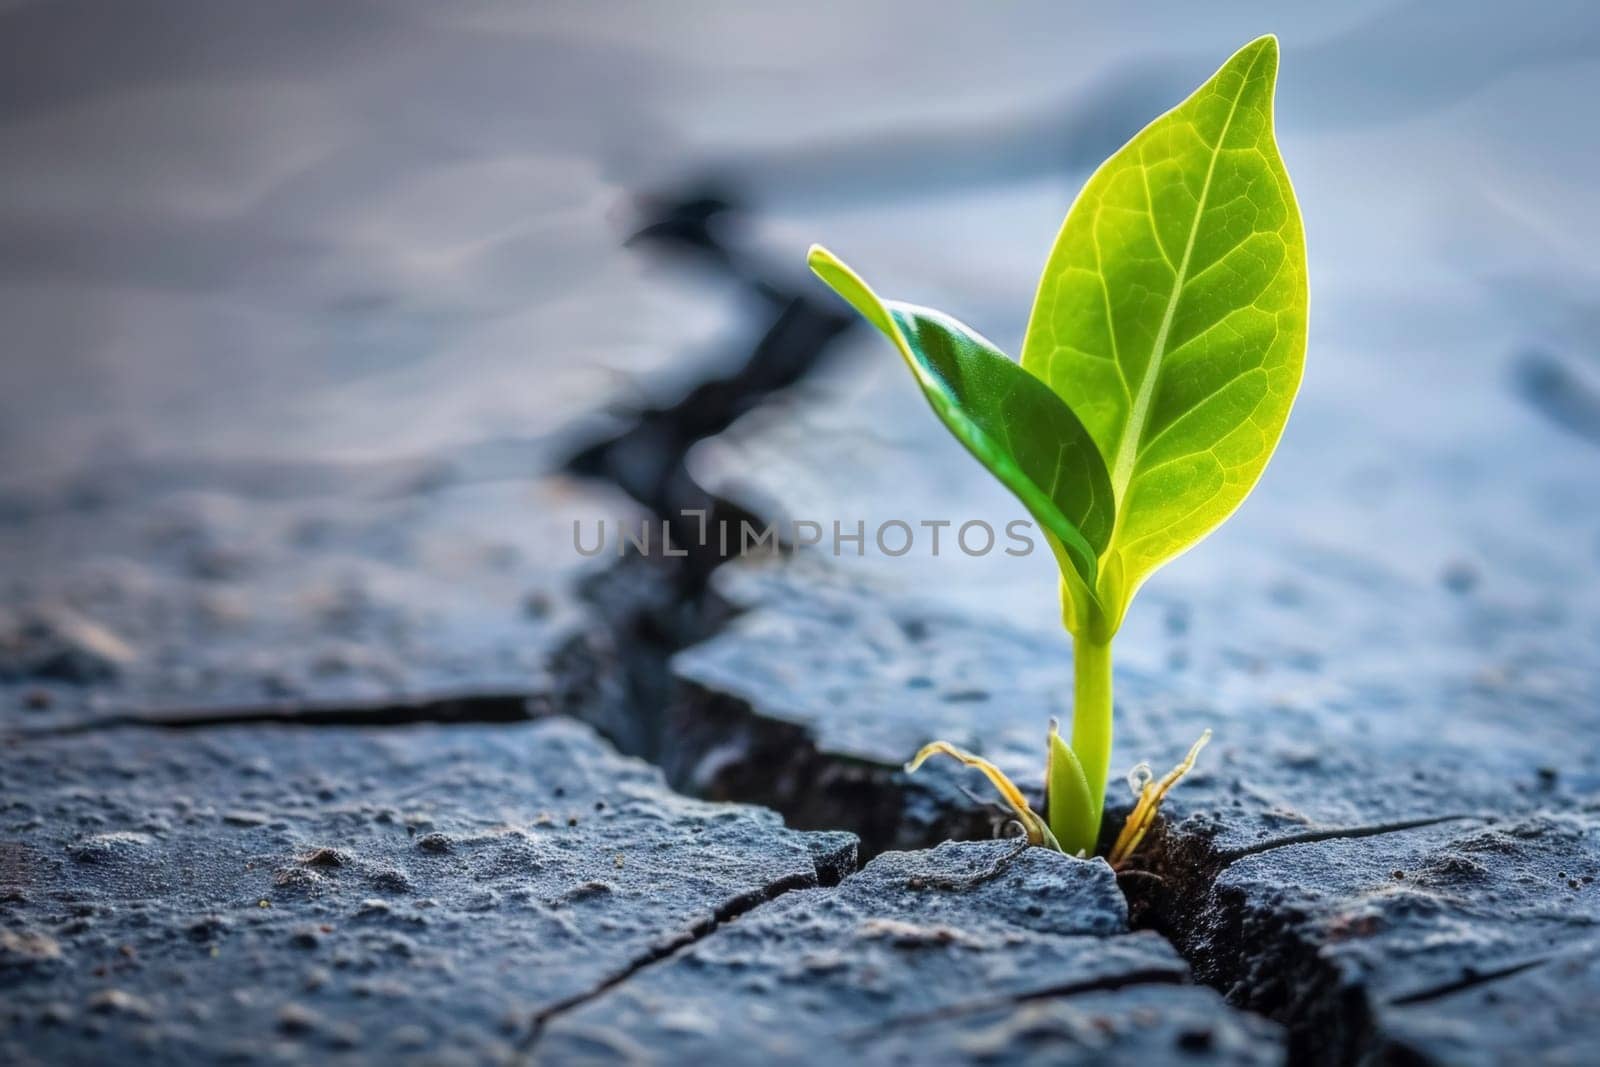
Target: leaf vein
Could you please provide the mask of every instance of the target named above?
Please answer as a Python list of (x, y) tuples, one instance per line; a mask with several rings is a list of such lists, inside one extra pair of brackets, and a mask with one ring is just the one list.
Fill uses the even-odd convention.
[[(1185, 277), (1203, 219), (1218, 159), (1249, 81), (1248, 71), (1234, 94), (1228, 113), (1212, 150), (1206, 173), (1197, 202), (1183, 256), (1140, 384), (1139, 391), (1120, 438), (1112, 467), (1111, 482), (1115, 499), (1123, 501), (1132, 474), (1139, 443), (1148, 414), (1177, 305), (1185, 285)], [(1119, 520), (1125, 509), (1119, 505), (1117, 511)]]

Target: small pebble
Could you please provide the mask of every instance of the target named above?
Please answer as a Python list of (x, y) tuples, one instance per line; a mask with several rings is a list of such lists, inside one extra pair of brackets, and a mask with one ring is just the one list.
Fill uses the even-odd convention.
[(448, 853), (454, 850), (454, 841), (447, 835), (440, 832), (430, 832), (417, 839), (416, 846), (419, 850), (434, 853)]

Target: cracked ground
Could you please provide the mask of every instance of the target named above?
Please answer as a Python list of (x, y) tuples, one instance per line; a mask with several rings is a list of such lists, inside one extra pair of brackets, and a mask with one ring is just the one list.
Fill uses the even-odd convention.
[[(1013, 342), (1049, 235), (1086, 171), (1259, 23), (1231, 12), (1154, 60), (1147, 28), (1111, 13), (1091, 42), (1047, 10), (931, 26), (894, 86), (828, 28), (795, 15), (665, 17), (353, 6), (338, 20), (292, 3), (235, 23), (177, 1), (88, 14), (74, 2), (0, 4), (0, 263), (9, 340), (0, 380), (0, 1055), (4, 1063), (344, 1062), (455, 1063), (1590, 1063), (1600, 1042), (1600, 415), (1584, 248), (1594, 242), (1583, 112), (1596, 38), (1582, 9), (1549, 9), (1512, 24), (1468, 4), (1449, 55), (1435, 55), (1433, 21), (1402, 5), (1289, 19), (1280, 126), (1312, 239), (1313, 325), (1305, 388), (1273, 468), (1238, 517), (1142, 591), (1118, 644), (1115, 770), (1172, 764), (1204, 728), (1216, 738), (1125, 869), (1019, 847), (977, 776), (943, 765), (905, 776), (904, 759), (935, 736), (982, 752), (1026, 786), (1040, 782), (1046, 721), (1069, 713), (1070, 646), (1058, 626), (1051, 559), (818, 549), (741, 557), (693, 538), (694, 522), (986, 520), (998, 529), (1022, 513), (937, 427), (898, 365), (801, 272), (804, 245), (823, 234), (905, 291)], [(985, 117), (936, 60), (959, 37), (1005, 114)], [(906, 8), (861, 14), (884, 33), (906, 31)], [(586, 558), (572, 540), (603, 519), (606, 549)], [(652, 552), (616, 547), (642, 521), (656, 531)], [(1132, 801), (1113, 779), (1108, 834)]]

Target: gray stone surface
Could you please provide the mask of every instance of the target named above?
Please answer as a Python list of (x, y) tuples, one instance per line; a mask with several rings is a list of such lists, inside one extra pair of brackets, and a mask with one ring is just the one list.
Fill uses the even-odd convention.
[(407, 703), (464, 695), (501, 695), (528, 700), (533, 711), (559, 706), (569, 689), (600, 685), (593, 659), (609, 654), (574, 592), (587, 561), (572, 548), (572, 522), (618, 521), (637, 513), (621, 495), (555, 478), (462, 483), (439, 471), (440, 485), (364, 471), (324, 471), (320, 485), (302, 470), (280, 487), (251, 483), (237, 472), (222, 484), (152, 478), (102, 499), (37, 501), (0, 521), (0, 723), (15, 727), (47, 727), (104, 716), (193, 716), (248, 709), (295, 711), (314, 705)]
[(1532, 1062), (1577, 1066), (1592, 1063), (1599, 1036), (1596, 1031), (1596, 990), (1600, 988), (1600, 956), (1591, 944), (1554, 957), (1541, 965), (1467, 984), (1465, 988), (1436, 995), (1424, 1005), (1383, 1009), (1382, 1029), (1390, 1047), (1402, 1055), (1419, 1054), (1435, 1063), (1472, 1065)]
[(1600, 818), (1585, 811), (1488, 820), (1463, 820), (1378, 835), (1287, 845), (1230, 862), (1194, 899), (1167, 904), (1182, 915), (1188, 954), (1202, 975), (1227, 984), (1234, 998), (1262, 1011), (1292, 1014), (1299, 1023), (1298, 1053), (1321, 1062), (1349, 1061), (1371, 1050), (1453, 1064), (1506, 1062), (1520, 1048), (1535, 1062), (1584, 1062), (1600, 1039), (1592, 1008), (1600, 992), (1593, 962), (1600, 943)]
[[(0, 363), (0, 723), (48, 728), (108, 715), (260, 705), (289, 717), (354, 700), (356, 711), (507, 688), (514, 705), (588, 691), (562, 674), (588, 635), (539, 541), (553, 505), (508, 485), (376, 498), (341, 474), (283, 497), (284, 463), (323, 472), (353, 458), (408, 477), (409, 461), (552, 432), (594, 404), (643, 392), (638, 377), (745, 350), (738, 306), (616, 247), (631, 194), (706, 158), (761, 210), (754, 241), (795, 274), (810, 239), (834, 243), (891, 294), (950, 309), (1015, 351), (1037, 270), (1076, 180), (1126, 134), (1262, 27), (1259, 9), (1102, 12), (1091, 34), (1060, 4), (926, 17), (923, 4), (874, 6), (854, 47), (803, 6), (673, 18), (560, 5), (511, 11), (382, 5), (328, 19), (320, 4), (282, 4), (224, 21), (174, 0), (172, 19), (75, 3), (0, 3), (0, 168), (6, 356)], [(1317, 287), (1306, 391), (1263, 489), (1219, 534), (1141, 593), (1120, 644), (1119, 764), (1172, 761), (1205, 725), (1219, 733), (1149, 857), (1166, 884), (1124, 879), (1144, 921), (1171, 931), (1235, 997), (1295, 1019), (1299, 1054), (1386, 1048), (1456, 1062), (1585, 1058), (1595, 989), (1583, 874), (1568, 903), (1558, 884), (1589, 856), (1600, 694), (1592, 290), (1595, 24), (1589, 5), (1461, 6), (1446, 49), (1427, 6), (1382, 0), (1356, 15), (1330, 6), (1272, 13), (1285, 47), (1278, 126), (1304, 203)], [(955, 787), (980, 783), (937, 766), (908, 787), (895, 768), (920, 740), (949, 735), (1036, 781), (1044, 717), (1061, 712), (1069, 678), (1047, 561), (878, 560), (864, 569), (939, 606), (769, 601), (725, 637), (679, 659), (690, 698), (661, 740), (674, 783), (772, 801), (805, 826), (858, 825), (879, 845), (988, 831), (988, 813)], [(217, 748), (216, 796), (256, 789), (257, 771), (230, 738), (124, 732), (28, 745), (64, 756), (27, 774), (65, 778), (61, 815), (114, 803), (100, 824), (23, 816), (13, 832), (51, 841), (57, 866), (24, 866), (108, 894), (184, 894), (207, 966), (274, 924), (287, 904), (249, 911), (257, 884), (349, 905), (338, 879), (411, 898), (364, 859), (292, 863), (277, 793), (179, 811), (160, 784), (194, 772), (190, 750)], [(1009, 519), (1020, 512), (933, 423), (886, 345), (866, 339), (804, 406), (754, 417), (702, 450), (707, 487), (811, 519)], [(198, 978), (136, 990), (112, 983), (176, 952), (138, 899), (103, 913), (91, 898), (0, 928), (2, 992), (79, 982), (85, 954), (111, 960), (93, 1001), (40, 1004), (30, 1024), (50, 1042), (99, 1026), (137, 1052), (169, 1004), (211, 995)], [(1046, 1057), (1094, 1043), (1153, 1058), (1166, 1054), (1178, 997), (1210, 1018), (1204, 991), (1142, 985), (929, 1021), (963, 1056)], [(331, 732), (302, 736), (303, 791), (305, 827), (374, 796), (400, 811), (415, 752), (349, 785), (341, 775), (371, 761)], [(144, 821), (148, 809), (180, 828), (191, 814), (246, 843), (253, 882), (185, 883), (159, 850), (202, 838)], [(454, 973), (368, 991), (378, 1057), (411, 1053), (410, 1016), (440, 1018)], [(415, 926), (405, 905), (324, 934), (353, 960), (381, 957)], [(283, 1003), (261, 1059), (348, 1040), (302, 1002)], [(417, 829), (413, 881), (491, 847)], [(247, 997), (182, 1022), (208, 1040), (269, 1017)], [(455, 812), (471, 825), (547, 769), (529, 763)], [(927, 1059), (922, 1030), (885, 1036), (882, 1055)], [(444, 753), (488, 744), (471, 730), (417, 732)], [(503, 1047), (467, 1012), (463, 1059)], [(889, 82), (876, 41), (902, 39)], [(949, 77), (952, 46), (984, 77)], [(57, 495), (61, 472), (95, 470)]]
[(1036, 999), (927, 1021), (923, 1027), (890, 1033), (874, 1046), (874, 1057), (881, 1062), (917, 1064), (933, 1060), (994, 1064), (1033, 1064), (1131, 1062), (1151, 1064), (1177, 1063), (1276, 1064), (1285, 1062), (1280, 1035), (1258, 1018), (1226, 1010), (1214, 991), (1192, 987), (1135, 985), (1108, 992)]
[(106, 730), (69, 738), (9, 740), (0, 752), (0, 1059), (8, 1063), (299, 1061), (507, 1062), (529, 1036), (536, 1016), (603, 986), (742, 909), (850, 867), (853, 839), (791, 832), (770, 811), (689, 801), (667, 791), (653, 768), (617, 756), (580, 725), (549, 721), (502, 726), (355, 728), (236, 727), (198, 731)]
[[(1589, 877), (1600, 868), (1600, 846), (1590, 814), (1600, 794), (1600, 723), (1583, 697), (1589, 670), (1579, 667), (1573, 619), (1558, 614), (1522, 633), (1523, 648), (1571, 673), (1541, 676), (1513, 669), (1436, 686), (1434, 701), (1393, 692), (1362, 707), (1262, 705), (1227, 687), (1200, 693), (1182, 673), (1118, 670), (1118, 766), (1144, 756), (1162, 769), (1207, 725), (1218, 734), (1196, 771), (1168, 800), (1165, 823), (1125, 881), (1139, 923), (1175, 937), (1200, 974), (1242, 1004), (1293, 1023), (1293, 1054), (1318, 1062), (1345, 1062), (1380, 1048), (1450, 1063), (1476, 1044), (1480, 1060), (1554, 1040), (1560, 1018), (1578, 1018), (1596, 994), (1587, 960), (1595, 933)], [(1042, 724), (1052, 714), (1065, 716), (1071, 666), (1065, 641), (863, 589), (802, 562), (798, 568), (748, 567), (720, 575), (725, 593), (750, 608), (718, 636), (674, 659), (683, 687), (679, 715), (739, 743), (707, 748), (684, 730), (683, 777), (720, 795), (758, 798), (800, 819), (859, 828), (870, 847), (914, 845), (919, 835), (985, 835), (988, 787), (976, 773), (936, 764), (908, 779), (897, 764), (924, 741), (941, 736), (989, 755), (1031, 789), (1040, 781)], [(1445, 588), (1464, 631), (1510, 640), (1471, 593)], [(1256, 609), (1269, 617), (1314, 616), (1316, 603), (1290, 597)], [(855, 783), (825, 806), (806, 790), (815, 781)], [(875, 797), (899, 812), (899, 821), (884, 822), (859, 796)], [(1501, 982), (1511, 982), (1508, 1007), (1480, 1012)], [(1513, 1005), (1553, 992), (1545, 1008), (1518, 1016)], [(1112, 781), (1110, 830), (1127, 795)], [(1540, 974), (1571, 974), (1564, 987)]]
[(795, 892), (750, 913), (575, 1010), (550, 1020), (535, 1046), (535, 1062), (870, 1063), (1098, 1062), (1148, 1056), (1152, 1062), (1276, 1063), (1282, 1050), (1274, 1027), (1224, 1008), (1215, 993), (1182, 985), (1188, 968), (1159, 936), (1128, 932), (1125, 901), (1106, 865), (995, 842), (944, 845), (927, 852), (883, 854), (835, 888)]

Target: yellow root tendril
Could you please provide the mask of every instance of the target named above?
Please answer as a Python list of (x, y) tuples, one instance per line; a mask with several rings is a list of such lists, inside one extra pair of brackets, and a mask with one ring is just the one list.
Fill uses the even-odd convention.
[(943, 741), (934, 741), (924, 746), (905, 766), (906, 773), (913, 773), (930, 757), (936, 754), (946, 755), (970, 767), (976, 768), (986, 776), (1009, 806), (1026, 832), (1030, 844), (1061, 851), (1060, 845), (1044, 820), (1033, 811), (1022, 793), (1008, 777), (991, 762)]
[(1181, 762), (1158, 781), (1150, 781), (1147, 768), (1144, 779), (1138, 789), (1139, 797), (1135, 807), (1126, 820), (1107, 858), (1112, 868), (1118, 868), (1127, 861), (1137, 849), (1155, 820), (1162, 802), (1167, 794), (1194, 766), (1198, 755), (1212, 737), (1208, 728), (1194, 744)]

